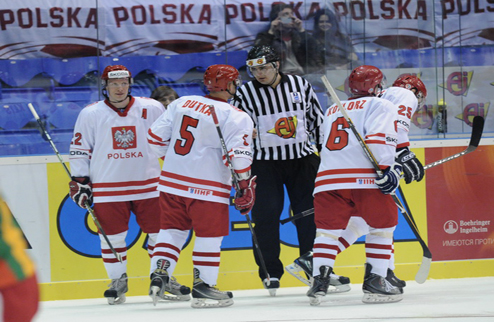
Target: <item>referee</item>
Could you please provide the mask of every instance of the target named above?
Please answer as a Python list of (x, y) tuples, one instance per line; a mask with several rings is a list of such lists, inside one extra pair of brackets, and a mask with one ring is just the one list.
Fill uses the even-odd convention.
[[(254, 228), (270, 279), (269, 287), (264, 272), (259, 268), (259, 275), (265, 286), (273, 297), (280, 285), (279, 280), (284, 272), (283, 264), (280, 260), (280, 218), (284, 204), (284, 185), (287, 190), (293, 212), (298, 213), (313, 208), (313, 188), (320, 160), (312, 141), (319, 147), (321, 142), (320, 131), (323, 115), (321, 107), (311, 85), (304, 78), (294, 75), (286, 75), (280, 72), (280, 58), (271, 46), (255, 46), (248, 52), (247, 63), (248, 71), (255, 79), (243, 85), (238, 91), (233, 104), (251, 116), (257, 133), (254, 140), (254, 160), (252, 166), (252, 174), (257, 176), (256, 202), (252, 210), (252, 217), (255, 224)], [(300, 255), (312, 250), (316, 227), (312, 216), (308, 216), (295, 221), (298, 238)], [(256, 262), (260, 266), (259, 259), (254, 251)]]

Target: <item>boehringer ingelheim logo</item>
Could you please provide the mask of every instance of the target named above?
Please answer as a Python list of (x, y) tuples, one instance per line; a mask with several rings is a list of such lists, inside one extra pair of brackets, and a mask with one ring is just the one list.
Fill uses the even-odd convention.
[(457, 232), (458, 230), (458, 225), (454, 220), (450, 220), (446, 222), (445, 223), (443, 227), (444, 231), (449, 234), (453, 234)]

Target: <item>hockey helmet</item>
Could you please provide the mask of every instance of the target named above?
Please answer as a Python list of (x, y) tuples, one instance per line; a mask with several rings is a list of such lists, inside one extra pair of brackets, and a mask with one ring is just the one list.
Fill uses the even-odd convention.
[(247, 67), (251, 67), (264, 65), (273, 62), (280, 61), (280, 57), (277, 53), (271, 46), (262, 45), (260, 46), (256, 46), (252, 47), (248, 54), (246, 63)]
[(104, 70), (101, 76), (102, 82), (103, 87), (105, 87), (108, 80), (111, 79), (115, 79), (128, 78), (130, 83), (131, 83), (132, 85), (133, 81), (131, 73), (125, 66), (121, 65), (108, 65)]
[[(382, 72), (377, 67), (369, 65), (363, 65), (354, 69), (351, 73), (348, 78), (348, 85), (350, 93), (354, 97), (362, 96), (366, 96), (370, 95), (375, 96), (379, 95), (380, 91), (384, 85), (383, 82), (384, 77)], [(376, 91), (376, 86), (380, 86), (380, 89)]]
[(228, 65), (220, 64), (212, 65), (207, 68), (204, 74), (204, 83), (207, 89), (211, 92), (228, 91), (228, 82), (234, 82), (237, 87), (241, 85), (241, 81), (240, 76), (238, 71), (235, 67)]
[(411, 90), (415, 89), (415, 94), (421, 106), (424, 103), (427, 96), (427, 90), (425, 85), (417, 76), (410, 74), (402, 74), (395, 80), (392, 86), (405, 88), (406, 89)]

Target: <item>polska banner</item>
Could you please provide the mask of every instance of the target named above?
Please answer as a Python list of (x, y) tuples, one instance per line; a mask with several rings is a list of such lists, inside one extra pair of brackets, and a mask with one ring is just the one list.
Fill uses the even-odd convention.
[[(69, 58), (95, 56), (142, 56), (190, 53), (246, 50), (252, 45), (257, 33), (269, 28), (269, 15), (274, 1), (255, 1), (257, 2), (213, 0), (208, 3), (191, 0), (176, 1), (164, 0), (116, 0), (94, 1), (72, 0), (20, 0), (1, 3), (0, 12), (0, 59), (51, 58)], [(494, 28), (488, 28), (494, 24), (494, 2), (485, 0), (437, 0), (433, 1), (419, 0), (414, 1), (406, 0), (391, 1), (385, 0), (347, 1), (293, 1), (285, 2), (292, 5), (296, 16), (304, 21), (305, 29), (310, 31), (314, 28), (312, 18), (317, 9), (328, 8), (339, 15), (341, 28), (351, 37), (357, 52), (372, 52), (385, 50), (431, 48), (438, 46), (494, 45)]]

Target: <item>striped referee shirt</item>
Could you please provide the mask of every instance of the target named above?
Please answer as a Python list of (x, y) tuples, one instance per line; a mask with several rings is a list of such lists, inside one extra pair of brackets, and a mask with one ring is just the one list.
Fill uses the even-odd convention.
[(308, 81), (300, 76), (292, 75), (285, 75), (280, 73), (282, 77), (281, 81), (275, 88), (259, 83), (256, 79), (243, 85), (238, 89), (236, 97), (232, 104), (249, 114), (254, 121), (254, 125), (258, 133), (254, 143), (254, 160), (290, 160), (304, 157), (316, 152), (311, 140), (319, 147), (322, 142), (320, 128), (323, 118), (323, 112), (314, 90)]

